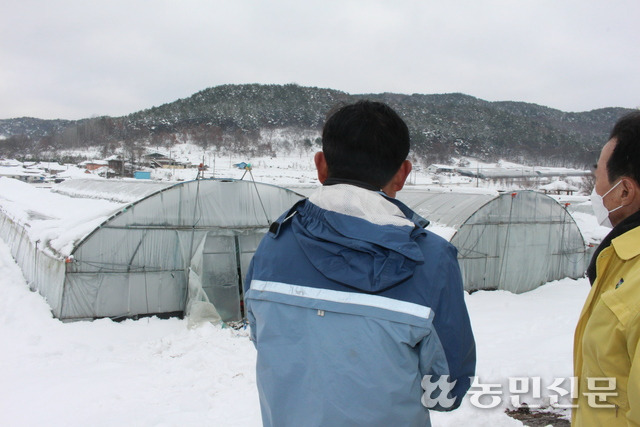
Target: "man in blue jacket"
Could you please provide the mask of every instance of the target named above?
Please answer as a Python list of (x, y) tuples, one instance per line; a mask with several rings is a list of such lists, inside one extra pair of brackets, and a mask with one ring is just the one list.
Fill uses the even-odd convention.
[[(411, 163), (406, 159), (409, 151), (409, 132), (403, 120), (386, 104), (362, 101), (341, 108), (328, 118), (323, 130), (323, 150), (315, 155), (318, 177), (323, 186), (306, 200), (299, 202), (274, 223), (256, 251), (246, 278), (245, 300), (252, 338), (257, 350), (257, 382), (264, 426), (430, 426), (429, 409), (452, 410), (459, 405), (475, 372), (475, 345), (465, 302), (456, 249), (446, 241), (423, 228), (429, 223), (394, 198), (411, 171)], [(429, 390), (425, 395), (421, 383)]]

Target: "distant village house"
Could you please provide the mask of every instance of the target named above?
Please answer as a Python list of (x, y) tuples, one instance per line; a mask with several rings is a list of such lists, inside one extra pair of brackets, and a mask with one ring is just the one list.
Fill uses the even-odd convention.
[(169, 158), (162, 154), (158, 153), (149, 153), (144, 156), (145, 161), (150, 167), (155, 168), (185, 169), (186, 168), (191, 167), (191, 164), (187, 162), (182, 162), (175, 159)]

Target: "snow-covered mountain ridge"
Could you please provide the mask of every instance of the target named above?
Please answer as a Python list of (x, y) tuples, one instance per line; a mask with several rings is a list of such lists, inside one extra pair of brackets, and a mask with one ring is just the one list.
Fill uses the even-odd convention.
[(203, 147), (256, 155), (282, 155), (281, 148), (266, 136), (271, 132), (286, 132), (290, 151), (318, 144), (321, 126), (328, 112), (338, 105), (366, 98), (386, 102), (398, 110), (410, 127), (414, 155), (431, 162), (444, 161), (456, 156), (475, 156), (487, 161), (506, 160), (549, 165), (582, 165), (591, 163), (616, 119), (629, 110), (618, 108), (610, 108), (578, 113), (565, 112), (537, 105), (517, 102), (490, 102), (461, 94), (424, 95), (420, 94), (405, 95), (392, 93), (353, 95), (334, 90), (294, 85), (224, 85), (203, 90), (190, 97), (121, 117), (101, 117), (72, 121), (46, 121), (22, 118), (18, 119), (0, 120), (0, 156), (39, 159), (63, 149), (98, 146), (106, 157), (122, 146), (132, 155), (142, 147), (170, 147), (180, 143), (192, 143)]

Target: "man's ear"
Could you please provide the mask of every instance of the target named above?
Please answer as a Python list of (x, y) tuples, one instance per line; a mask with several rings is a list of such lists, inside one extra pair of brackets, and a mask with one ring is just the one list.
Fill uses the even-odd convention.
[(329, 174), (328, 167), (324, 153), (321, 151), (316, 153), (314, 157), (314, 161), (316, 166), (318, 179), (322, 185), (325, 182)]
[(626, 206), (631, 205), (640, 206), (640, 186), (631, 178), (626, 178), (621, 181), (622, 192), (621, 190), (620, 201), (622, 206)]
[(395, 197), (397, 192), (402, 189), (412, 169), (412, 163), (408, 160), (404, 160), (400, 167), (389, 183), (385, 185), (381, 190), (390, 197)]

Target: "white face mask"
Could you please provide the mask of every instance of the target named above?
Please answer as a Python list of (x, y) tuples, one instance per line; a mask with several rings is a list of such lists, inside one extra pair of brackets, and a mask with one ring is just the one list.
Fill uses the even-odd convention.
[(603, 200), (609, 193), (619, 185), (623, 181), (619, 181), (618, 183), (611, 188), (602, 196), (598, 195), (594, 187), (591, 195), (591, 199), (592, 207), (596, 217), (599, 224), (611, 228), (613, 228), (612, 224), (609, 218), (609, 214), (623, 207), (622, 204), (616, 208), (609, 210), (604, 206)]

